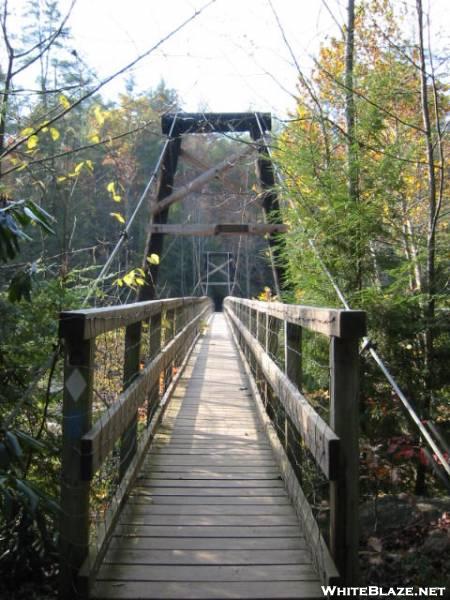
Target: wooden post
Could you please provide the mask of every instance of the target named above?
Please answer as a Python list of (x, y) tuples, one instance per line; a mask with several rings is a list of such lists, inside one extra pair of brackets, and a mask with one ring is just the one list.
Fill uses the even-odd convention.
[[(281, 225), (279, 203), (275, 189), (275, 180), (273, 167), (266, 144), (260, 139), (258, 150), (258, 158), (256, 164), (256, 173), (259, 180), (263, 195), (263, 207), (266, 218), (269, 223), (276, 223)], [(280, 252), (282, 248), (280, 240), (270, 233), (268, 239), (271, 252), (271, 256), (275, 290), (276, 294), (280, 296), (280, 291), (285, 278), (285, 268), (281, 261)], [(261, 134), (256, 135), (259, 139)]]
[[(166, 321), (166, 331), (164, 341), (164, 345), (167, 345), (168, 342), (173, 339), (175, 335), (176, 319), (176, 309), (171, 309), (166, 311), (165, 319)], [(167, 367), (164, 376), (164, 393), (171, 381), (173, 372), (173, 360)]]
[(59, 591), (61, 600), (79, 599), (82, 593), (78, 586), (77, 579), (78, 573), (89, 552), (89, 531), (90, 527), (89, 506), (90, 481), (81, 481), (80, 440), (91, 428), (92, 416), (93, 376), (95, 339), (83, 340), (81, 333), (84, 323), (80, 323), (78, 332), (73, 322), (70, 333), (65, 333), (65, 356), (62, 435), (61, 494), (60, 549), (60, 580)]
[[(150, 321), (149, 359), (151, 360), (161, 351), (161, 339), (162, 313), (160, 312), (151, 316)], [(150, 391), (147, 403), (147, 422), (150, 422), (153, 415), (157, 407), (159, 399), (159, 377), (155, 385), (151, 391)]]
[(301, 326), (284, 321), (285, 333), (284, 337), (285, 347), (284, 351), (285, 357), (285, 372), (289, 379), (295, 384), (298, 389), (301, 389), (302, 367), (301, 342), (302, 342), (302, 331)]
[(340, 440), (340, 447), (338, 479), (330, 483), (330, 549), (345, 586), (358, 584), (359, 508), (359, 364), (358, 338), (343, 338), (332, 337), (330, 352), (331, 378), (331, 402), (330, 425)]
[[(142, 323), (139, 321), (126, 327), (125, 336), (124, 368), (123, 379), (124, 384), (122, 388), (126, 389), (130, 385), (139, 372), (140, 364), (141, 335), (142, 329)], [(121, 439), (119, 477), (121, 481), (136, 451), (137, 443), (138, 412), (136, 412), (128, 428), (123, 434)]]
[[(290, 380), (296, 385), (297, 389), (301, 390), (302, 368), (302, 356), (301, 352), (302, 336), (302, 330), (301, 326), (285, 321), (284, 322), (284, 345), (285, 373)], [(286, 452), (290, 458), (293, 467), (300, 481), (301, 481), (301, 472), (299, 466), (302, 462), (301, 449), (299, 442), (299, 436), (289, 422), (289, 418), (286, 414), (285, 419), (285, 446)]]
[[(147, 257), (153, 254), (160, 256), (163, 247), (164, 235), (163, 233), (152, 234), (150, 229), (147, 237), (145, 253), (143, 263), (143, 268), (145, 272), (145, 284), (139, 288), (138, 297), (138, 301), (145, 301), (154, 299), (156, 295), (156, 287), (159, 270), (159, 264), (149, 264)], [(173, 190), (173, 186), (181, 145), (181, 138), (178, 136), (170, 140), (163, 158), (158, 184), (156, 196), (157, 204), (163, 201)], [(155, 216), (153, 222), (155, 224), (166, 224), (169, 211), (169, 207)]]

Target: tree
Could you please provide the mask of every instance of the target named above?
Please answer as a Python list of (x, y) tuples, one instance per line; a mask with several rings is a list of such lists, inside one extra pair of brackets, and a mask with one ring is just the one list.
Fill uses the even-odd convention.
[[(300, 77), (298, 110), (279, 140), (278, 155), (281, 167), (287, 174), (283, 192), (289, 203), (285, 216), (293, 228), (286, 255), (291, 277), (296, 285), (296, 298), (304, 302), (336, 302), (335, 293), (322, 267), (324, 262), (353, 307), (368, 309), (371, 328), (383, 355), (423, 418), (439, 418), (446, 399), (441, 362), (449, 352), (449, 342), (441, 323), (447, 295), (443, 258), (448, 236), (441, 209), (447, 185), (443, 163), (445, 141), (441, 126), (448, 116), (449, 100), (445, 86), (433, 74), (431, 52), (426, 66), (420, 8), (418, 3), (419, 39), (417, 45), (405, 40), (392, 4), (387, 0), (358, 3), (354, 13), (350, 2), (348, 27), (342, 39), (333, 39), (323, 46), (308, 85)], [(393, 410), (387, 396), (388, 391), (371, 371), (366, 396), (373, 396)], [(374, 411), (366, 410), (372, 437), (389, 434), (388, 419), (375, 418)], [(420, 467), (415, 491), (424, 491)], [(320, 252), (322, 264), (310, 246), (311, 239)], [(352, 64), (351, 54), (358, 58)], [(408, 431), (403, 420), (402, 431)]]

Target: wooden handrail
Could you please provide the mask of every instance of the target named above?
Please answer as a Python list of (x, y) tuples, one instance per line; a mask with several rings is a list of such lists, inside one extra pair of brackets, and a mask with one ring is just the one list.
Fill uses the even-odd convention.
[[(212, 310), (212, 302), (208, 297), (190, 297), (136, 303), (128, 305), (62, 312), (60, 316), (60, 336), (64, 343), (65, 351), (61, 485), (60, 562), (60, 597), (69, 600), (88, 596), (82, 583), (91, 580), (92, 572), (98, 565), (122, 501), (133, 481), (155, 429), (155, 422), (162, 418), (164, 407), (159, 405), (161, 381), (163, 382), (165, 399), (171, 392), (174, 375), (197, 339), (201, 328), (201, 322)], [(96, 336), (125, 327), (125, 348), (123, 360), (124, 382), (123, 390), (112, 405), (92, 425)], [(108, 515), (102, 536), (100, 548), (90, 549), (90, 482), (94, 474), (121, 439), (119, 486), (115, 496), (115, 503)], [(141, 371), (142, 322), (150, 322), (149, 342), (150, 354), (149, 361)], [(137, 436), (137, 410), (147, 400), (147, 427), (138, 442)], [(83, 564), (89, 566), (88, 571), (80, 580), (79, 573)], [(161, 347), (161, 328), (165, 329), (164, 346)]]
[[(258, 382), (256, 393), (261, 395), (267, 409), (270, 391), (282, 407), (285, 421), (280, 441), (273, 442), (274, 433), (269, 436), (275, 451), (279, 457), (286, 484), (302, 521), (320, 575), (324, 583), (336, 583), (338, 572), (340, 582), (346, 585), (356, 585), (358, 577), (358, 537), (359, 391), (359, 340), (366, 332), (366, 314), (362, 311), (351, 311), (286, 304), (278, 302), (265, 302), (229, 297), (224, 300), (224, 310), (236, 340), (250, 369)], [(323, 334), (330, 338), (330, 423), (326, 424), (301, 393), (302, 328)], [(298, 471), (289, 464), (288, 439), (290, 425), (294, 428), (329, 481), (330, 489), (330, 543), (327, 547), (302, 490)], [(284, 327), (284, 372), (269, 355), (273, 352), (273, 339), (278, 337), (277, 319)]]
[(365, 311), (326, 308), (289, 304), (278, 302), (268, 302), (229, 297), (227, 301), (256, 311), (289, 323), (300, 326), (311, 331), (339, 338), (361, 338), (367, 333), (366, 316)]

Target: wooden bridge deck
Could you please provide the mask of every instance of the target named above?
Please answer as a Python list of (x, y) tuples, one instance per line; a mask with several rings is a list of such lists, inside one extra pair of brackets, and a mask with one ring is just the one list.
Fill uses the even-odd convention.
[(163, 424), (152, 446), (113, 536), (103, 564), (98, 573), (92, 596), (98, 599), (119, 599), (313, 598), (322, 597), (319, 581), (314, 571), (296, 515), (287, 495), (268, 441), (259, 421), (244, 370), (222, 314), (215, 314), (207, 335), (194, 351), (172, 399)]

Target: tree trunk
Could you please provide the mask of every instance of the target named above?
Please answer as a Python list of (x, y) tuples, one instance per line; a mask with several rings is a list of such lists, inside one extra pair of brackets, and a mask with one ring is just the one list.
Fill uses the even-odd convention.
[[(355, 127), (356, 118), (354, 96), (354, 40), (355, 18), (355, 0), (348, 0), (348, 12), (347, 31), (345, 55), (345, 75), (346, 103), (345, 110), (347, 134), (347, 156), (348, 178), (348, 191), (349, 199), (353, 207), (357, 207), (359, 203), (359, 188), (358, 181), (359, 177), (358, 160), (358, 151)], [(359, 216), (356, 234), (356, 246), (355, 250), (356, 268), (356, 278), (355, 285), (356, 289), (360, 290), (362, 286), (362, 243), (359, 219)]]
[[(424, 43), (423, 13), (422, 0), (416, 0), (416, 5), (418, 22), (419, 54), (422, 116), (427, 158), (428, 200), (428, 221), (426, 255), (426, 273), (425, 286), (426, 298), (424, 308), (425, 331), (424, 338), (425, 394), (422, 409), (422, 419), (429, 419), (434, 385), (434, 333), (436, 278), (435, 274), (436, 234), (436, 220), (437, 192), (434, 155), (428, 94), (428, 90)], [(425, 493), (425, 483), (424, 474), (419, 471), (424, 469), (419, 469), (415, 492), (421, 494)]]

